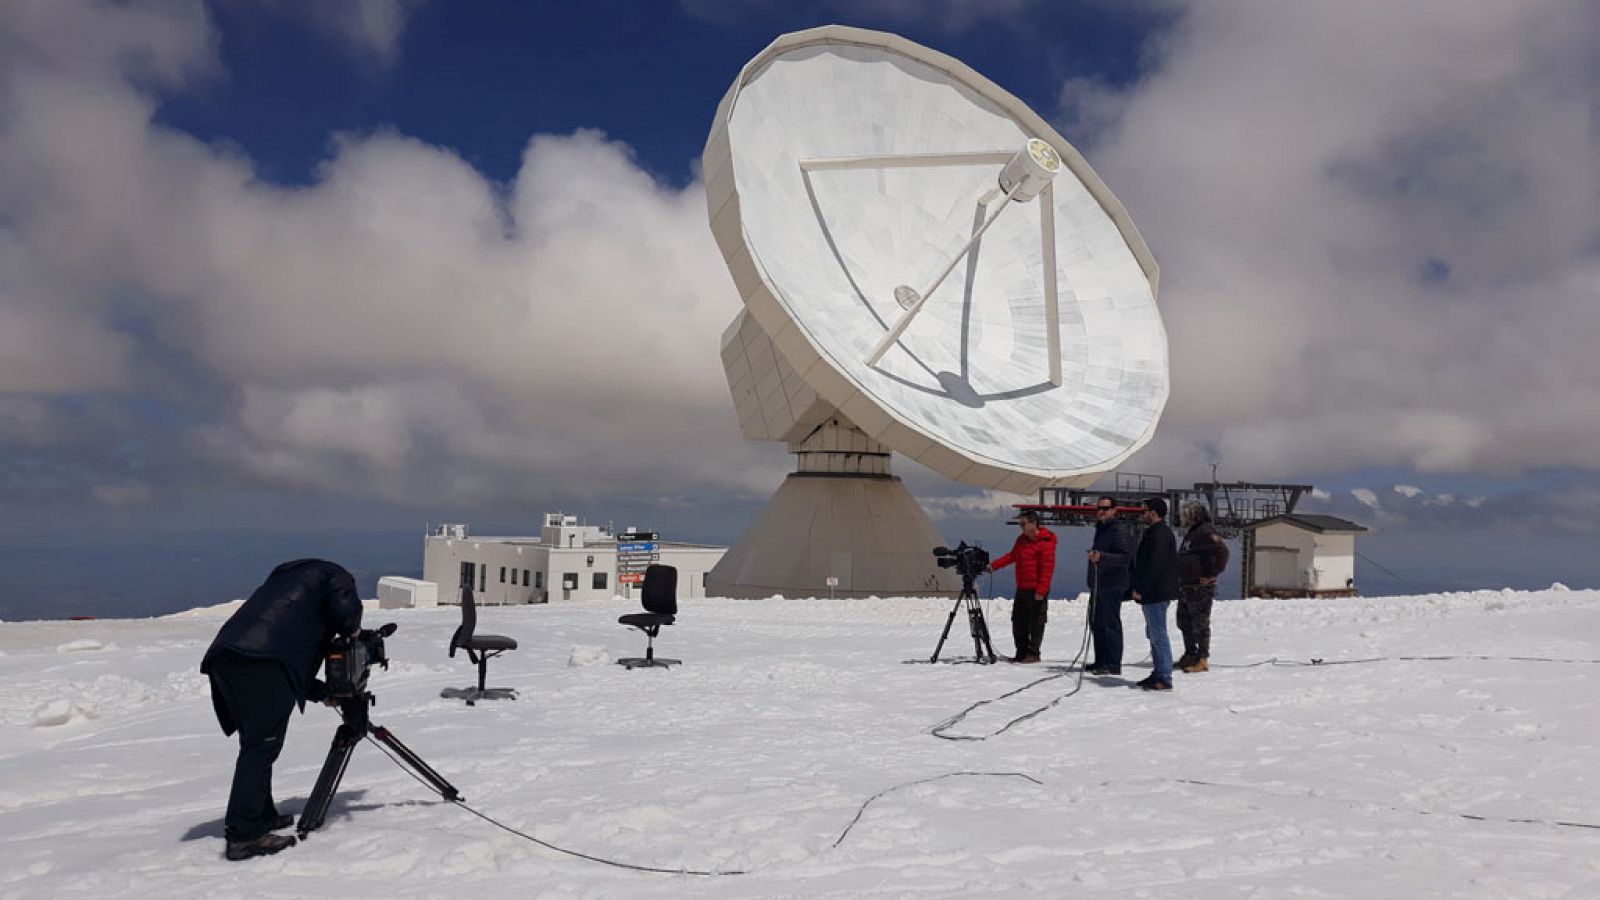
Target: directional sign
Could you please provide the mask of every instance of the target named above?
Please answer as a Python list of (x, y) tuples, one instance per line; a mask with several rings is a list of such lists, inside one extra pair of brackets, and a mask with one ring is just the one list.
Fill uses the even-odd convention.
[(660, 561), (658, 534), (653, 532), (630, 532), (620, 535), (617, 547), (617, 560), (618, 582), (622, 584), (640, 584), (643, 580), (645, 570), (649, 565)]

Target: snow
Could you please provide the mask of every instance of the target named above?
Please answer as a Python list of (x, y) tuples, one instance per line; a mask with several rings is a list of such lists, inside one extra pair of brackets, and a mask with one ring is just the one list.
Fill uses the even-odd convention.
[[(1231, 601), (1216, 606), (1213, 672), (1179, 677), (1170, 695), (1130, 690), (1144, 664), (1125, 666), (1126, 678), (1083, 678), (1066, 666), (1081, 640), (1083, 603), (1054, 601), (1042, 666), (926, 664), (950, 608), (945, 600), (681, 601), (680, 619), (655, 641), (681, 667), (628, 671), (610, 660), (643, 654), (644, 636), (614, 620), (638, 607), (621, 602), (480, 610), (480, 630), (517, 638), (520, 648), (490, 663), (490, 684), (518, 687), (521, 699), (468, 706), (438, 694), (476, 679), (472, 664), (445, 651), (460, 614), (454, 609), (369, 611), (366, 624), (397, 621), (390, 671), (373, 671), (374, 717), (459, 788), (471, 807), (538, 840), (585, 854), (647, 867), (748, 873), (705, 877), (632, 871), (556, 853), (439, 800), (370, 744), (358, 747), (324, 828), (281, 855), (236, 864), (222, 860), (221, 821), (236, 744), (218, 731), (197, 662), (229, 609), (149, 620), (0, 623), (0, 898), (123, 896), (828, 897), (1110, 896), (1136, 898), (1600, 897), (1600, 827), (1600, 798), (1599, 591), (1553, 589), (1347, 600)], [(298, 812), (322, 764), (338, 716), (316, 705), (294, 718), (275, 776), (281, 810)], [(1129, 664), (1146, 657), (1135, 611), (1124, 609)], [(957, 619), (944, 659), (972, 653), (964, 621)], [(988, 603), (995, 634), (1007, 634), (1008, 603)], [(985, 699), (943, 733), (931, 730)]]

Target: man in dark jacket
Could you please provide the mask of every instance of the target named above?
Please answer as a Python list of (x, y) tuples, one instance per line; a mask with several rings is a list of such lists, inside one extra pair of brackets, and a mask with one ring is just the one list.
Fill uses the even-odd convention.
[(292, 816), (279, 816), (272, 798), (271, 769), (280, 751), (292, 709), (325, 698), (325, 686), (315, 676), (332, 638), (359, 631), (362, 608), (352, 575), (342, 567), (324, 560), (306, 559), (281, 564), (223, 626), (202, 660), (201, 671), (210, 676), (213, 706), (224, 734), (239, 733), (240, 744), (225, 821), (228, 859), (237, 860), (273, 853), (295, 844), (295, 838), (270, 833), (294, 824)]
[(1152, 497), (1146, 501), (1142, 521), (1147, 525), (1136, 552), (1133, 568), (1133, 599), (1140, 604), (1146, 623), (1146, 636), (1150, 640), (1153, 668), (1152, 675), (1138, 683), (1145, 690), (1171, 690), (1172, 659), (1166, 619), (1168, 607), (1178, 594), (1177, 551), (1175, 537), (1166, 523), (1167, 505), (1164, 498)]
[(1197, 501), (1185, 504), (1181, 521), (1187, 530), (1178, 552), (1179, 593), (1176, 620), (1184, 642), (1184, 653), (1174, 665), (1178, 669), (1191, 674), (1209, 671), (1210, 617), (1215, 597), (1217, 579), (1226, 567), (1230, 555), (1226, 543), (1213, 525), (1209, 510)]
[(1120, 675), (1123, 655), (1123, 636), (1121, 618), (1121, 605), (1129, 592), (1132, 549), (1126, 524), (1118, 519), (1116, 501), (1109, 496), (1101, 496), (1096, 503), (1096, 527), (1092, 547), (1088, 553), (1087, 586), (1090, 591), (1090, 618), (1094, 660), (1085, 670), (1092, 674)]
[(1021, 532), (1010, 552), (993, 561), (990, 569), (995, 570), (1016, 564), (1016, 593), (1012, 613), (1012, 623), (1016, 654), (1011, 660), (1016, 663), (1040, 663), (1043, 633), (1047, 622), (1048, 607), (1047, 600), (1055, 563), (1057, 539), (1053, 532), (1041, 526), (1037, 513), (1025, 510), (1018, 516)]

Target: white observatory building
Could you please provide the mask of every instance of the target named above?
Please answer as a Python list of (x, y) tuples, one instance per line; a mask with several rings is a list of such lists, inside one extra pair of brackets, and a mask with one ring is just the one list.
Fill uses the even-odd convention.
[(474, 578), (475, 602), (481, 605), (537, 604), (551, 602), (603, 600), (616, 596), (632, 597), (646, 565), (656, 562), (677, 567), (679, 599), (704, 597), (707, 574), (726, 552), (726, 547), (662, 540), (655, 533), (614, 533), (606, 527), (580, 524), (577, 517), (557, 512), (546, 514), (538, 537), (472, 536), (465, 524), (438, 525), (425, 537), (423, 581), (437, 586), (437, 603), (459, 604), (461, 580), (467, 571)]

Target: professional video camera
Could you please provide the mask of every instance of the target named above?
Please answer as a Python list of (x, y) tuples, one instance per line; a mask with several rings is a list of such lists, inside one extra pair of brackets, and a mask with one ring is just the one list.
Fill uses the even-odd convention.
[(384, 639), (396, 631), (397, 625), (389, 623), (375, 630), (362, 629), (352, 636), (341, 636), (334, 640), (324, 660), (328, 700), (335, 702), (343, 721), (336, 732), (329, 753), (297, 826), (300, 839), (322, 826), (334, 795), (356, 746), (362, 739), (369, 738), (387, 749), (395, 760), (450, 802), (462, 799), (458, 791), (388, 730), (371, 722), (369, 710), (377, 700), (366, 688), (371, 666), (377, 664), (389, 668)]
[(353, 636), (340, 636), (335, 638), (325, 658), (325, 672), (329, 699), (344, 701), (364, 696), (371, 666), (376, 664), (387, 670), (389, 664), (383, 640), (397, 630), (396, 623), (389, 623), (377, 629), (362, 629)]
[(963, 541), (954, 549), (941, 546), (932, 549), (937, 565), (942, 568), (953, 568), (968, 582), (989, 569), (990, 561), (990, 554), (981, 547), (970, 546)]
[(975, 579), (990, 568), (990, 555), (984, 548), (968, 545), (962, 540), (955, 549), (941, 546), (932, 549), (939, 568), (954, 568), (962, 579), (962, 589), (948, 617), (930, 662), (937, 662), (956, 615), (962, 608), (966, 609), (970, 633), (974, 643), (976, 662), (994, 663), (996, 659), (983, 611), (975, 590)]

